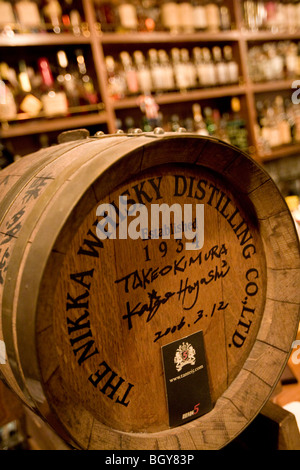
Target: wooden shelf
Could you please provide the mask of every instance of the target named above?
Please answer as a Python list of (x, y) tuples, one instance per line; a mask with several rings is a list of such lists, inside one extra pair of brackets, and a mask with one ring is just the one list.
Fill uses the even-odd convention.
[(265, 93), (273, 91), (290, 90), (292, 89), (292, 85), (295, 80), (297, 80), (296, 78), (294, 79), (282, 80), (272, 81), (274, 82), (254, 83), (250, 84), (249, 87), (253, 93)]
[[(115, 101), (109, 98), (107, 77), (105, 61), (105, 54), (110, 54), (112, 49), (118, 52), (126, 48), (130, 49), (142, 47), (186, 47), (190, 49), (197, 45), (211, 47), (218, 43), (223, 47), (227, 43), (232, 45), (234, 56), (239, 64), (242, 84), (233, 86), (222, 86), (211, 88), (193, 90), (181, 93), (175, 91), (155, 95), (158, 104), (167, 106), (173, 104), (184, 107), (184, 103), (208, 99), (216, 99), (232, 96), (243, 96), (243, 113), (247, 123), (250, 148), (256, 147), (256, 138), (255, 127), (257, 118), (255, 101), (257, 94), (288, 90), (292, 89), (293, 80), (282, 80), (265, 83), (251, 83), (248, 74), (247, 55), (249, 46), (256, 42), (288, 40), (295, 41), (300, 41), (300, 31), (282, 32), (260, 31), (250, 32), (245, 29), (242, 8), (240, 0), (230, 0), (232, 9), (232, 16), (235, 26), (233, 30), (216, 32), (201, 32), (172, 34), (168, 32), (110, 33), (99, 33), (94, 5), (94, 0), (82, 0), (83, 14), (85, 25), (81, 35), (77, 36), (70, 32), (64, 32), (60, 34), (51, 33), (23, 34), (16, 31), (12, 37), (0, 36), (0, 48), (59, 46), (59, 47), (86, 44), (90, 45), (98, 89), (105, 107), (105, 112), (91, 112), (83, 115), (75, 114), (70, 117), (61, 117), (53, 119), (27, 120), (6, 126), (2, 125), (0, 132), (1, 137), (6, 138), (20, 137), (24, 135), (48, 132), (79, 127), (86, 127), (106, 123), (109, 133), (114, 133), (116, 129), (116, 119), (120, 110), (139, 109), (138, 97), (128, 97), (119, 101)], [(273, 150), (270, 155), (257, 156), (262, 160), (269, 160), (294, 154), (300, 151), (300, 144), (295, 146), (289, 146)]]
[(252, 32), (243, 30), (245, 31), (241, 31), (241, 37), (250, 42), (268, 41), (289, 40), (299, 40), (300, 38), (300, 30), (299, 30), (295, 32), (282, 32), (260, 31), (256, 31)]
[(64, 33), (60, 34), (50, 33), (38, 33), (34, 34), (16, 34), (12, 37), (0, 37), (0, 47), (14, 47), (41, 46), (66, 45), (79, 44), (86, 44), (90, 43), (90, 38), (82, 35), (78, 36), (72, 34)]
[(187, 42), (224, 42), (237, 41), (240, 37), (240, 32), (236, 30), (232, 31), (228, 31), (215, 33), (208, 32), (192, 33), (188, 34), (182, 33), (175, 34), (164, 32), (118, 33), (104, 33), (98, 36), (103, 44), (136, 44), (171, 43), (175, 43), (175, 44)]
[(295, 144), (283, 146), (277, 148), (273, 148), (269, 154), (262, 154), (258, 155), (259, 158), (264, 162), (265, 162), (285, 157), (296, 155), (300, 155), (300, 143)]
[(85, 127), (93, 125), (102, 124), (107, 122), (107, 113), (103, 111), (97, 114), (88, 114), (77, 116), (58, 117), (53, 119), (45, 120), (32, 121), (9, 125), (7, 127), (3, 127), (0, 131), (0, 136), (3, 138), (8, 138), (19, 137), (25, 135), (44, 133), (61, 130), (62, 129), (73, 129), (81, 127)]
[[(214, 88), (193, 90), (181, 93), (179, 92), (174, 92), (159, 94), (155, 96), (155, 100), (159, 105), (176, 103), (180, 103), (199, 100), (208, 99), (219, 98), (229, 96), (238, 95), (242, 95), (246, 93), (246, 87), (237, 85), (235, 86), (218, 87)], [(134, 97), (130, 98), (126, 98), (119, 101), (115, 101), (111, 100), (113, 106), (115, 110), (119, 110), (123, 109), (132, 108), (139, 106), (139, 102), (138, 104), (139, 97)]]

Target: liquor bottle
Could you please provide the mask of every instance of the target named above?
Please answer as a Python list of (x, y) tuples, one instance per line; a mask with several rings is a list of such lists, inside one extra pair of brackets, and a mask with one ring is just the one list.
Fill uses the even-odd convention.
[(212, 32), (216, 32), (220, 30), (221, 25), (220, 18), (220, 14), (219, 7), (214, 3), (208, 3), (206, 6), (206, 10), (207, 26), (208, 30)]
[(156, 93), (159, 93), (163, 91), (165, 86), (163, 82), (164, 75), (163, 74), (163, 68), (158, 59), (158, 52), (156, 49), (152, 48), (148, 51), (148, 53), (150, 70), (152, 79), (153, 89)]
[(186, 73), (185, 67), (181, 60), (181, 56), (180, 49), (176, 48), (172, 48), (171, 51), (171, 56), (175, 79), (176, 87), (178, 89), (182, 92), (185, 92), (188, 88), (188, 79)]
[(12, 4), (11, 2), (1, 0), (0, 3), (0, 27), (1, 29), (6, 26), (11, 25), (9, 26), (13, 26), (16, 24), (16, 20)]
[(137, 72), (134, 66), (133, 65), (132, 60), (128, 52), (124, 51), (120, 53), (120, 56), (124, 72), (124, 75), (127, 87), (127, 93), (130, 95), (134, 95), (138, 94), (139, 90), (139, 86), (138, 81)]
[(126, 0), (120, 0), (118, 6), (118, 13), (120, 20), (120, 24), (121, 28), (125, 31), (130, 31), (134, 32), (138, 30), (138, 20), (136, 8), (133, 4)]
[(199, 0), (195, 0), (192, 2), (193, 8), (194, 27), (196, 31), (205, 31), (207, 28), (207, 23), (206, 10), (203, 1)]
[(180, 21), (180, 29), (185, 33), (190, 33), (194, 32), (194, 24), (193, 11), (193, 7), (191, 3), (184, 0), (183, 0), (181, 1), (180, 1), (177, 7)]
[(66, 94), (60, 87), (55, 84), (49, 62), (47, 58), (41, 58), (38, 60), (38, 64), (42, 79), (42, 93), (41, 100), (43, 104), (43, 110), (46, 116), (51, 117), (57, 115), (64, 115), (68, 114), (68, 103)]
[(39, 32), (42, 28), (42, 21), (40, 15), (39, 9), (37, 3), (31, 0), (20, 0), (15, 3), (15, 8), (17, 13), (18, 21), (21, 26), (22, 32)]
[(227, 125), (227, 130), (228, 134), (231, 144), (243, 150), (248, 150), (248, 135), (246, 127), (246, 123), (240, 113), (241, 109), (241, 100), (237, 97), (233, 97), (231, 100), (231, 109), (232, 115), (230, 120)]
[(108, 93), (111, 98), (117, 100), (122, 99), (126, 96), (127, 88), (126, 82), (124, 74), (121, 74), (116, 65), (114, 58), (111, 56), (107, 56), (105, 59), (106, 65), (108, 84)]
[(194, 64), (190, 59), (189, 52), (186, 48), (182, 48), (180, 52), (181, 58), (182, 69), (182, 73), (184, 76), (184, 82), (185, 84), (184, 89), (192, 89), (196, 88), (197, 82), (197, 72)]
[(230, 46), (225, 46), (223, 50), (224, 57), (226, 62), (227, 70), (227, 74), (229, 83), (234, 84), (238, 83), (239, 81), (239, 68), (238, 63), (234, 60), (233, 59), (233, 54), (232, 47)]
[(160, 8), (158, 0), (140, 0), (137, 5), (137, 12), (139, 27), (138, 26), (139, 31), (145, 31), (150, 32), (162, 30), (162, 26), (160, 23)]
[(169, 57), (166, 51), (162, 49), (158, 51), (158, 57), (159, 61), (162, 71), (163, 83), (162, 81), (163, 89), (163, 90), (167, 91), (171, 91), (175, 89), (175, 85), (174, 72), (172, 65), (171, 65)]
[(204, 116), (205, 122), (209, 136), (215, 136), (216, 132), (216, 127), (215, 123), (213, 119), (213, 113), (212, 108), (207, 106), (207, 107), (204, 108)]
[(139, 85), (139, 89), (141, 93), (147, 94), (151, 93), (151, 92), (153, 88), (152, 79), (150, 69), (146, 63), (144, 55), (141, 51), (137, 50), (133, 54), (137, 72), (138, 83)]
[(178, 4), (174, 1), (166, 0), (162, 3), (161, 10), (162, 24), (164, 28), (172, 33), (178, 33), (180, 30), (180, 20)]
[(20, 92), (18, 95), (19, 109), (27, 114), (32, 118), (36, 117), (40, 112), (42, 108), (42, 103), (37, 94), (33, 92), (27, 67), (25, 61), (21, 60), (19, 63), (19, 75), (18, 75), (20, 87)]
[(226, 64), (223, 60), (221, 48), (216, 46), (212, 49), (213, 54), (213, 58), (215, 63), (216, 76), (217, 82), (221, 85), (225, 85), (230, 82), (229, 81), (228, 72), (228, 68)]
[(61, 33), (62, 21), (62, 9), (59, 2), (56, 0), (47, 0), (47, 3), (43, 9), (43, 11), (46, 21), (49, 25), (49, 26), (50, 27), (46, 29), (51, 29), (57, 34)]
[(17, 107), (14, 94), (14, 90), (8, 78), (8, 67), (6, 63), (1, 63), (0, 66), (0, 121), (7, 121), (14, 120), (17, 115)]
[(224, 31), (230, 30), (231, 28), (231, 16), (228, 7), (223, 5), (223, 6), (220, 7), (220, 29)]
[(116, 32), (119, 28), (119, 22), (118, 9), (113, 7), (115, 6), (109, 1), (95, 0), (94, 3), (97, 22), (100, 24), (100, 28), (102, 32)]
[(68, 69), (69, 63), (66, 53), (62, 50), (57, 52), (57, 59), (59, 67), (59, 74), (57, 77), (57, 81), (65, 92), (68, 100), (68, 107), (71, 108), (76, 107), (80, 105), (79, 94), (76, 84), (75, 78)]
[(203, 77), (205, 73), (205, 66), (202, 54), (201, 48), (197, 47), (193, 47), (193, 58), (197, 74), (198, 83), (200, 87), (205, 86), (205, 81)]
[(98, 95), (93, 82), (92, 78), (88, 74), (85, 60), (82, 49), (75, 50), (75, 53), (78, 67), (79, 77), (78, 84), (80, 92), (80, 101), (83, 101), (83, 104), (98, 104)]
[(217, 83), (216, 71), (215, 66), (212, 60), (211, 51), (207, 48), (203, 48), (202, 50), (203, 64), (203, 68), (202, 83), (204, 87), (208, 87), (215, 86)]
[(282, 97), (278, 95), (275, 99), (274, 103), (275, 115), (276, 122), (278, 123), (278, 128), (280, 136), (281, 144), (282, 145), (287, 145), (292, 143), (292, 138), (291, 127), (289, 123), (289, 121), (284, 108), (284, 101)]
[(194, 129), (197, 134), (205, 136), (209, 136), (209, 131), (208, 133), (207, 127), (204, 121), (202, 114), (201, 106), (198, 103), (194, 103), (192, 107), (194, 125)]

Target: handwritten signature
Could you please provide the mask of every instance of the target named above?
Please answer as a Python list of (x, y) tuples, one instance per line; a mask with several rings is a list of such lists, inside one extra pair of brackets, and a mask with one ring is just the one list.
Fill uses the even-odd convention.
[[(146, 313), (148, 313), (146, 323), (148, 323), (152, 320), (159, 310), (161, 306), (169, 302), (169, 300), (175, 296), (178, 296), (178, 301), (181, 301), (181, 304), (184, 310), (191, 310), (196, 304), (199, 297), (200, 285), (208, 285), (211, 283), (216, 281), (221, 278), (225, 278), (230, 270), (230, 266), (228, 265), (227, 261), (223, 260), (221, 269), (217, 266), (213, 269), (209, 271), (208, 275), (199, 279), (193, 283), (189, 283), (189, 278), (180, 281), (180, 287), (178, 291), (167, 292), (163, 295), (158, 295), (157, 291), (153, 289), (152, 291), (147, 293), (149, 301), (143, 304), (141, 302), (137, 303), (133, 309), (132, 309), (128, 300), (126, 304), (127, 313), (122, 318), (128, 321), (128, 329), (131, 330), (133, 326), (132, 321), (132, 317), (135, 316), (141, 317)], [(188, 306), (185, 305), (186, 298), (192, 294), (194, 294), (194, 298), (192, 299), (192, 303)]]

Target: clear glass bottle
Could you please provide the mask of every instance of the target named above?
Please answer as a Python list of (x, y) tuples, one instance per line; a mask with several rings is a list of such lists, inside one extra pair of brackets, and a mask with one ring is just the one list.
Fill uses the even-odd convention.
[(178, 4), (176, 1), (174, 1), (167, 0), (162, 2), (161, 8), (161, 12), (162, 24), (164, 28), (172, 33), (178, 33), (180, 30), (180, 20)]
[(205, 136), (209, 136), (209, 131), (208, 133), (207, 127), (204, 121), (200, 104), (196, 103), (194, 103), (192, 107), (193, 116), (194, 128), (195, 132), (200, 135)]
[(17, 23), (12, 4), (12, 2), (0, 0), (0, 29), (4, 28), (5, 26), (9, 26), (14, 27)]
[(47, 3), (43, 9), (43, 13), (45, 17), (46, 25), (47, 29), (51, 30), (57, 34), (61, 33), (62, 23), (62, 9), (59, 2), (56, 0), (47, 0)]
[(135, 95), (139, 93), (139, 86), (137, 73), (136, 69), (133, 64), (131, 57), (127, 51), (122, 51), (120, 54), (121, 62), (123, 67), (125, 80), (127, 85), (127, 93), (130, 95)]
[(138, 22), (137, 11), (135, 5), (126, 0), (120, 0), (118, 6), (118, 13), (120, 21), (120, 25), (123, 30), (126, 31), (134, 32), (138, 30)]
[(152, 48), (148, 51), (149, 65), (152, 79), (153, 89), (156, 93), (160, 93), (160, 92), (164, 91), (164, 86), (163, 81), (164, 75), (163, 68), (158, 59), (158, 52), (156, 49)]
[(50, 66), (49, 62), (47, 58), (41, 58), (38, 60), (38, 64), (42, 79), (42, 88), (41, 86), (42, 93), (41, 100), (43, 104), (43, 110), (46, 116), (51, 117), (57, 115), (68, 115), (68, 102), (66, 94), (59, 85), (55, 83)]
[(226, 64), (227, 70), (228, 83), (232, 84), (236, 84), (239, 83), (239, 68), (238, 64), (233, 58), (233, 51), (231, 46), (225, 46), (223, 50), (223, 53)]
[(19, 23), (23, 32), (39, 32), (42, 28), (42, 22), (38, 6), (36, 2), (29, 0), (20, 0), (15, 3), (15, 7)]
[(196, 88), (197, 84), (197, 72), (194, 64), (190, 59), (190, 57), (188, 49), (184, 48), (182, 48), (180, 52), (181, 58), (182, 69), (182, 73), (184, 76), (184, 81), (185, 85), (184, 89), (192, 89)]
[(175, 89), (175, 86), (174, 71), (170, 61), (170, 59), (166, 51), (162, 49), (158, 51), (158, 57), (160, 65), (161, 65), (163, 78), (163, 90), (166, 91), (171, 91)]
[(178, 12), (180, 20), (180, 28), (182, 32), (186, 33), (190, 33), (194, 32), (194, 24), (193, 11), (193, 7), (191, 3), (184, 0), (180, 0), (178, 4)]
[(105, 59), (107, 73), (108, 85), (108, 93), (111, 98), (117, 100), (122, 99), (126, 96), (127, 88), (125, 77), (123, 72), (123, 75), (118, 68), (113, 57), (108, 55)]
[(213, 53), (213, 57), (215, 65), (217, 82), (221, 85), (225, 85), (229, 83), (228, 70), (228, 68), (222, 56), (222, 51), (220, 47), (216, 46), (214, 46), (212, 51)]
[(205, 31), (207, 28), (207, 22), (206, 11), (203, 0), (195, 0), (192, 2), (193, 8), (194, 28), (197, 31)]
[(86, 63), (83, 52), (80, 48), (75, 51), (78, 69), (78, 78), (77, 80), (79, 89), (80, 101), (83, 104), (97, 104), (99, 100), (98, 99), (98, 94), (95, 88), (93, 80), (88, 73)]
[(210, 50), (207, 48), (203, 48), (202, 50), (203, 62), (203, 71), (202, 82), (204, 87), (209, 87), (216, 86), (217, 82), (216, 70), (214, 62), (213, 62)]
[(136, 66), (138, 82), (139, 86), (139, 91), (144, 94), (148, 94), (152, 92), (153, 87), (151, 74), (150, 69), (147, 64), (145, 58), (144, 54), (142, 53), (143, 52), (138, 50), (133, 53), (135, 65)]
[(80, 102), (79, 93), (76, 81), (76, 79), (69, 69), (69, 62), (65, 51), (61, 50), (57, 52), (57, 58), (59, 69), (59, 73), (57, 77), (57, 81), (62, 88), (65, 92), (68, 100), (68, 104), (69, 108), (77, 107), (80, 106)]
[(206, 10), (207, 26), (208, 30), (212, 32), (216, 32), (220, 31), (221, 25), (220, 16), (220, 12), (219, 7), (214, 3), (210, 2), (205, 6)]
[(19, 63), (19, 73), (18, 77), (20, 86), (20, 92), (18, 96), (19, 107), (20, 111), (26, 113), (29, 117), (33, 118), (39, 115), (43, 105), (40, 99), (40, 92), (32, 89), (32, 86), (27, 67), (25, 61), (21, 60)]

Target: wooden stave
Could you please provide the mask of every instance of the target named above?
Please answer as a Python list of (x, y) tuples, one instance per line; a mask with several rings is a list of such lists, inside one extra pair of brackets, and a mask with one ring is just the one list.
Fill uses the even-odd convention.
[[(143, 436), (134, 436), (134, 438), (130, 437), (131, 436), (122, 435), (124, 442), (127, 442), (126, 446), (129, 445), (132, 449), (135, 445), (140, 446), (144, 443), (146, 439), (150, 440), (148, 444), (152, 449), (155, 441), (155, 447), (159, 441), (159, 446), (164, 446), (163, 442), (170, 441), (167, 437), (169, 434), (174, 435), (174, 433), (170, 432), (162, 432), (159, 436), (153, 435), (151, 438)], [(185, 436), (186, 432), (193, 434), (193, 439), (196, 439), (194, 435), (195, 434), (194, 430), (194, 426), (192, 425), (184, 425), (187, 427), (188, 431), (181, 429), (178, 432), (178, 436), (179, 434), (181, 439), (191, 442), (191, 438), (188, 438), (188, 436)], [(231, 399), (230, 394), (227, 394), (227, 402), (226, 397), (219, 401), (218, 407), (219, 413), (226, 413), (226, 409), (228, 408), (228, 403)], [(137, 142), (137, 146), (144, 146), (148, 140), (143, 137), (144, 141), (142, 143), (140, 136)], [(255, 166), (252, 162), (249, 157), (246, 157), (247, 164), (251, 166), (251, 165)], [(209, 428), (209, 422), (207, 422), (208, 418), (203, 418), (202, 421), (206, 423), (206, 427)], [(199, 442), (199, 436), (197, 442), (198, 442), (197, 446), (202, 446)], [(121, 154), (123, 154), (125, 150), (121, 150)], [(203, 163), (200, 158), (200, 164), (204, 164)], [(233, 161), (231, 161), (229, 166), (233, 164)], [(163, 137), (163, 139), (168, 139), (168, 137)], [(205, 145), (211, 145), (207, 143), (207, 140)], [(224, 401), (227, 403), (225, 407)], [(283, 369), (285, 364), (283, 364), (282, 367)], [(245, 425), (249, 424), (246, 421)], [(212, 145), (214, 145), (212, 141), (211, 144)], [(148, 164), (152, 164), (149, 161)], [(171, 447), (174, 448), (179, 448), (177, 447)], [(207, 165), (210, 163), (208, 161)], [(140, 169), (141, 167), (143, 165), (140, 165)], [(117, 440), (119, 441), (119, 436)], [(137, 442), (139, 444), (134, 444)], [(252, 419), (255, 417), (254, 415)], [(94, 431), (98, 434), (98, 432)], [(115, 435), (114, 437), (113, 439), (115, 439)], [(170, 443), (167, 445), (171, 445)], [(269, 179), (266, 180), (269, 181)], [(158, 441), (155, 440), (158, 439)], [(151, 151), (150, 154), (151, 156)], [(145, 153), (144, 156), (145, 158)], [(271, 393), (272, 389), (270, 392)], [(232, 414), (232, 409), (231, 412)], [(151, 445), (150, 443), (151, 440)], [(178, 441), (177, 444), (178, 446)], [(160, 447), (163, 448), (165, 447)]]

